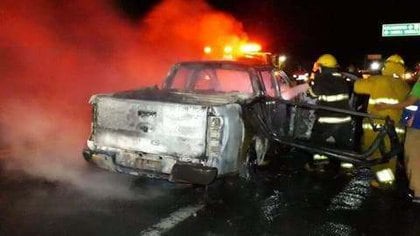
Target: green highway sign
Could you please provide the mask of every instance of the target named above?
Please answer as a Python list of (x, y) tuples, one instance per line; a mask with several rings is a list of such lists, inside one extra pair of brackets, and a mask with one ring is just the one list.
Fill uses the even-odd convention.
[(420, 23), (400, 23), (398, 24), (382, 24), (382, 37), (395, 37), (414, 36), (420, 36)]

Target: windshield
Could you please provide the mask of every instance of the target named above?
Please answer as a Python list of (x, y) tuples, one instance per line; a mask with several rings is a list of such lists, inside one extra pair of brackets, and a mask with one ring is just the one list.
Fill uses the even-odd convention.
[(246, 70), (226, 68), (192, 67), (180, 67), (176, 72), (172, 79), (172, 81), (169, 85), (168, 89), (174, 89), (184, 91), (203, 91), (226, 92), (226, 93), (233, 92), (252, 94), (253, 92), (250, 73)]

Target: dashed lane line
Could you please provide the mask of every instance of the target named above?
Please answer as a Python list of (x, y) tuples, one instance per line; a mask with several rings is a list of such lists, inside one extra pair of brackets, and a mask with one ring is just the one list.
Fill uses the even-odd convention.
[(201, 204), (197, 205), (192, 205), (182, 208), (181, 208), (174, 212), (169, 215), (168, 217), (163, 219), (158, 223), (152, 226), (145, 230), (141, 231), (140, 235), (148, 236), (152, 236), (161, 235), (167, 232), (174, 227), (191, 216), (195, 214), (205, 206), (204, 204)]

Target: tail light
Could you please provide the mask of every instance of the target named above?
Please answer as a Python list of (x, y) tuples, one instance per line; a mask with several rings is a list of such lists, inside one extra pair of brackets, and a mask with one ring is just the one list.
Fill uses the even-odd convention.
[(207, 128), (208, 126), (207, 135), (207, 147), (206, 152), (208, 157), (210, 158), (214, 158), (220, 156), (221, 152), (222, 131), (223, 125), (223, 121), (222, 117), (214, 116), (210, 116), (208, 120)]

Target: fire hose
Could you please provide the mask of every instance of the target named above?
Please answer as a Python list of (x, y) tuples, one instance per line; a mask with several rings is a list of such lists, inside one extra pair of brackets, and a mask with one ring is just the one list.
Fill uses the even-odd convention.
[[(392, 158), (400, 154), (403, 149), (400, 143), (392, 120), (388, 117), (382, 117), (354, 111), (330, 107), (290, 101), (279, 99), (275, 99), (273, 100), (265, 101), (265, 104), (269, 104), (273, 105), (280, 104), (292, 105), (298, 107), (317, 110), (324, 110), (366, 118), (369, 120), (374, 131), (378, 132), (378, 134), (373, 142), (368, 149), (361, 153), (353, 151), (336, 149), (325, 147), (318, 147), (313, 144), (303, 142), (284, 135), (280, 135), (272, 125), (271, 121), (263, 118), (269, 115), (256, 112), (252, 112), (254, 121), (261, 129), (264, 136), (273, 141), (310, 152), (323, 154), (350, 163), (370, 166), (387, 162)], [(382, 158), (368, 159), (376, 150), (381, 148), (381, 143), (386, 136), (390, 137), (391, 145), (391, 150), (388, 152), (381, 150), (382, 154)], [(257, 104), (261, 104), (261, 100), (259, 100), (247, 105), (247, 108), (253, 110)], [(375, 119), (384, 120), (385, 122), (383, 126), (375, 126), (373, 120)], [(265, 100), (267, 98), (260, 98)]]

